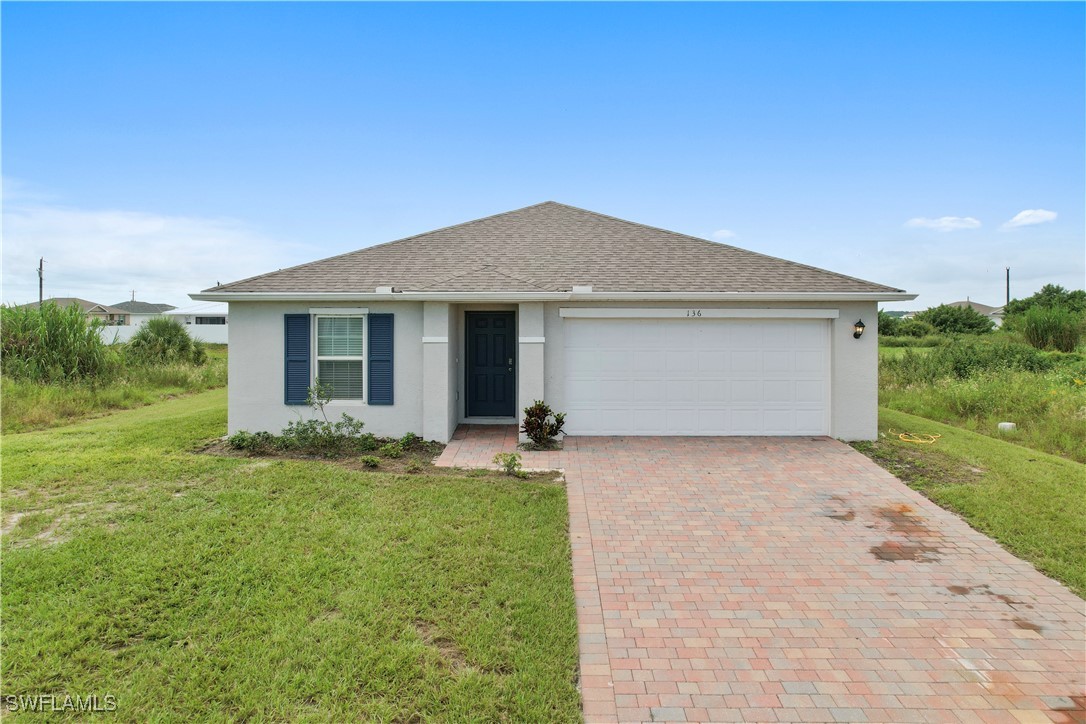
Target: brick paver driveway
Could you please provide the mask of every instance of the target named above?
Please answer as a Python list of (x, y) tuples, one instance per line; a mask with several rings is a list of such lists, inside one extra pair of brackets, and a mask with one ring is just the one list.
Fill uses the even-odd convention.
[(706, 438), (568, 438), (560, 456), (568, 484), (575, 583), (580, 627), (582, 685), (586, 720), (976, 722), (1083, 721), (1084, 602), (839, 442), (826, 439)]

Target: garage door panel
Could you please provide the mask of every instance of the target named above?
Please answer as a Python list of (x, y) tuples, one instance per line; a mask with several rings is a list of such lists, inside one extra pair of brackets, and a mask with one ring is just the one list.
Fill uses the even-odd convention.
[(607, 435), (778, 435), (825, 434), (828, 430), (829, 385), (828, 381), (829, 323), (823, 320), (647, 319), (565, 319), (567, 428), (570, 434)]
[(693, 408), (668, 408), (665, 413), (666, 427), (668, 434), (677, 435), (692, 435), (697, 434), (698, 429), (697, 420), (697, 410)]
[(767, 403), (780, 403), (789, 404), (795, 402), (795, 382), (787, 380), (772, 380), (763, 382), (763, 401)]
[(796, 402), (801, 403), (816, 403), (821, 404), (826, 402), (825, 385), (821, 380), (797, 380), (795, 385), (796, 393)]
[(728, 402), (729, 397), (728, 392), (728, 380), (698, 380), (697, 385), (697, 390), (698, 399), (705, 403), (716, 405), (721, 405)]
[(633, 382), (633, 401), (637, 403), (663, 403), (666, 399), (666, 381), (657, 379), (635, 379)]
[(752, 350), (733, 350), (730, 354), (730, 361), (729, 370), (731, 374), (736, 376), (760, 374), (760, 368), (761, 356), (760, 352)]
[(806, 376), (815, 376), (822, 377), (825, 373), (828, 358), (825, 352), (821, 349), (804, 349), (797, 352), (795, 359), (796, 360), (795, 371), (797, 375)]
[(763, 428), (761, 410), (749, 408), (734, 408), (730, 411), (732, 434), (745, 435), (758, 435), (762, 433)]
[(790, 350), (771, 350), (763, 353), (762, 358), (762, 371), (768, 376), (790, 375), (794, 374), (795, 368), (795, 353)]
[(758, 380), (732, 380), (730, 383), (730, 390), (729, 401), (733, 403), (748, 403), (760, 401), (762, 396), (762, 383)]
[(678, 404), (687, 404), (694, 403), (697, 399), (697, 383), (693, 380), (671, 380), (666, 383), (666, 401), (669, 405)]

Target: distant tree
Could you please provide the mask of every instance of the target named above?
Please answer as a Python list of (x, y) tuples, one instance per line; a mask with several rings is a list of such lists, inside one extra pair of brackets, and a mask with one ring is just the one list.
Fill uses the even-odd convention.
[(880, 335), (889, 336), (897, 336), (900, 332), (901, 319), (882, 310), (878, 310), (878, 330)]
[(923, 311), (917, 314), (915, 319), (929, 323), (941, 333), (946, 334), (983, 334), (991, 331), (994, 326), (993, 320), (979, 313), (970, 307), (957, 307), (946, 305), (941, 305)]
[(1024, 299), (1015, 299), (1006, 305), (1004, 311), (1005, 317), (1011, 317), (1023, 314), (1031, 308), (1036, 307), (1050, 308), (1062, 307), (1071, 312), (1079, 313), (1086, 312), (1086, 290), (1079, 290), (1069, 291), (1059, 285), (1047, 284), (1038, 292)]

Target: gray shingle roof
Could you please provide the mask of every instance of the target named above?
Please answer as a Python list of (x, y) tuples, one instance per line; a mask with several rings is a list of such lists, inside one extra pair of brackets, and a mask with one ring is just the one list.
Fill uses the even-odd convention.
[(340, 292), (373, 293), (377, 287), (392, 287), (397, 291), (457, 292), (464, 291), (570, 291), (573, 285), (591, 285), (595, 292), (648, 292), (887, 293), (901, 290), (683, 234), (652, 227), (553, 202), (543, 203), (208, 289), (207, 292)]
[[(126, 314), (125, 310), (97, 303), (80, 298), (62, 297), (58, 298), (51, 298), (43, 300), (45, 304), (52, 303), (59, 307), (64, 308), (74, 305), (79, 307), (85, 312), (90, 312), (94, 310), (107, 314), (119, 315)], [(37, 301), (17, 306), (20, 308), (39, 308), (39, 303)]]
[(174, 305), (150, 303), (133, 300), (111, 305), (115, 308), (120, 309), (133, 314), (157, 314), (175, 309)]

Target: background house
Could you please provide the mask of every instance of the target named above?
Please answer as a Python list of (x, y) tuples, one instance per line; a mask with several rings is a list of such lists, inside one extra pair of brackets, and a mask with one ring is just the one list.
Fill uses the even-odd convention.
[(968, 298), (964, 301), (959, 301), (948, 303), (947, 306), (959, 308), (971, 308), (975, 311), (992, 320), (998, 329), (1003, 323), (1003, 307), (994, 307), (972, 301)]
[[(102, 320), (106, 325), (115, 326), (130, 324), (129, 313), (122, 309), (112, 306), (96, 303), (85, 299), (61, 297), (62, 298), (50, 298), (43, 301), (43, 303), (53, 303), (62, 308), (74, 305), (80, 307), (86, 316)], [(40, 306), (37, 301), (22, 305), (17, 305), (21, 308), (36, 308)]]
[(174, 305), (150, 303), (136, 300), (130, 300), (113, 305), (114, 308), (123, 310), (128, 313), (129, 317), (128, 324), (135, 325), (141, 325), (150, 319), (160, 315), (165, 312), (176, 309)]

